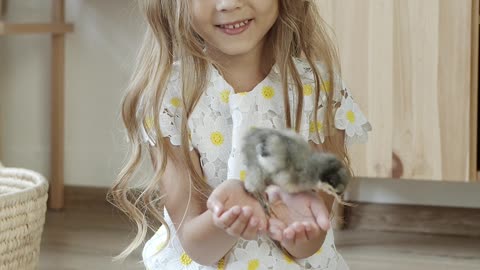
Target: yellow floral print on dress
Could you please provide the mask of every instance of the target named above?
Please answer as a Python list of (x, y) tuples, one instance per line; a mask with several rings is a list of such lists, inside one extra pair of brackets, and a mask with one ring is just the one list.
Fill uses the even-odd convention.
[[(313, 111), (309, 117), (308, 136), (309, 139), (318, 144), (319, 143), (323, 143), (325, 140), (325, 108), (321, 107), (317, 112), (317, 124), (315, 125)], [(320, 142), (318, 142), (317, 135), (316, 136), (317, 128), (320, 138)]]
[(263, 86), (262, 92), (262, 96), (266, 99), (268, 100), (272, 99), (275, 95), (275, 89), (273, 87), (269, 86), (265, 86), (264, 88)]
[(241, 181), (245, 181), (246, 175), (247, 174), (246, 170), (241, 170), (240, 173), (240, 179)]
[(255, 241), (248, 241), (248, 242), (244, 249), (238, 247), (234, 250), (234, 254), (238, 261), (234, 261), (231, 265), (231, 270), (263, 270), (272, 269), (275, 262), (272, 256), (269, 256), (270, 249), (269, 245), (265, 242), (259, 245), (259, 243)]
[(346, 118), (351, 124), (355, 124), (356, 117), (354, 112), (351, 110), (350, 110), (346, 112)]
[(223, 259), (220, 259), (217, 265), (217, 270), (225, 270), (225, 258), (221, 258)]
[(283, 93), (273, 86), (273, 84), (267, 84), (263, 86), (258, 86), (258, 88), (253, 90), (261, 90), (259, 91), (255, 91), (255, 104), (257, 105), (257, 109), (255, 111), (262, 113), (266, 113), (269, 111), (273, 111), (276, 113), (280, 114), (284, 112), (283, 105)]
[(312, 95), (313, 91), (313, 86), (309, 84), (307, 84), (303, 86), (303, 92), (304, 96), (308, 96)]
[(148, 130), (154, 129), (153, 128), (154, 121), (152, 116), (147, 116), (145, 119), (145, 125), (147, 129)]
[(212, 132), (210, 136), (212, 144), (216, 146), (221, 146), (224, 142), (224, 135), (219, 131), (214, 131), (216, 132)]
[(259, 266), (260, 268), (260, 263), (258, 259), (255, 259), (248, 261), (248, 265), (247, 269), (250, 270), (258, 270)]
[(230, 90), (224, 90), (220, 92), (220, 100), (224, 103), (229, 103), (229, 99), (231, 92)]
[(315, 125), (314, 121), (311, 121), (309, 125), (309, 131), (312, 133), (316, 132), (318, 130), (319, 132), (322, 131), (323, 127), (323, 123), (321, 121), (317, 121), (317, 124)]
[(228, 118), (209, 115), (204, 115), (201, 120), (204, 124), (198, 126), (195, 130), (196, 137), (197, 141), (195, 145), (201, 146), (201, 149), (205, 148), (210, 150), (204, 152), (205, 157), (208, 161), (213, 162), (219, 158), (222, 160), (227, 160), (232, 147), (228, 147), (231, 143), (232, 134), (231, 133), (231, 129), (228, 128), (229, 125), (227, 119)]
[(170, 104), (176, 108), (179, 108), (181, 105), (181, 99), (177, 97), (173, 97), (172, 99), (171, 97)]
[(367, 119), (360, 110), (357, 104), (353, 102), (352, 98), (350, 96), (342, 99), (341, 106), (337, 110), (335, 116), (335, 123), (336, 127), (342, 130), (345, 130), (348, 137), (362, 136), (367, 132), (363, 127), (363, 125), (367, 124)]
[(331, 84), (330, 81), (323, 81), (323, 83), (321, 85), (321, 90), (326, 92), (330, 92), (331, 88)]
[(192, 262), (192, 260), (184, 251), (180, 257), (180, 260), (181, 264), (187, 266), (191, 264)]

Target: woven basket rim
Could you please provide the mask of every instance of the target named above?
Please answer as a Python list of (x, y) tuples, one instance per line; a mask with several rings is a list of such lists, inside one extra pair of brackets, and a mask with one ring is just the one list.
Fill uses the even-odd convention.
[(2, 230), (0, 234), (1, 241), (0, 242), (1, 249), (0, 256), (0, 269), (36, 269), (38, 266), (41, 242), (46, 215), (46, 203), (48, 196), (48, 188), (49, 184), (45, 177), (39, 173), (32, 170), (21, 168), (8, 168), (0, 167), (0, 185), (5, 192), (0, 195), (0, 227)]
[(9, 193), (4, 194), (0, 194), (0, 200), (8, 200), (9, 198), (16, 197), (20, 194), (34, 193), (38, 190), (44, 188), (48, 188), (49, 183), (43, 175), (35, 171), (27, 169), (21, 168), (14, 168), (10, 167), (6, 168), (0, 168), (0, 178), (10, 176), (22, 174), (30, 175), (35, 181), (34, 186), (27, 187), (21, 190)]

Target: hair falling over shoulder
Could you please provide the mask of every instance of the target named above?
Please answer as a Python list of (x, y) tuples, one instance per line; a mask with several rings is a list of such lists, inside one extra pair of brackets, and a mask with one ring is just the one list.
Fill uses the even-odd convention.
[[(183, 160), (174, 160), (188, 169), (192, 188), (206, 199), (212, 190), (203, 177), (196, 172), (189, 156), (187, 121), (207, 85), (207, 74), (209, 65), (214, 61), (204, 53), (205, 45), (203, 39), (192, 29), (189, 1), (177, 0), (138, 0), (141, 12), (146, 20), (147, 28), (142, 45), (139, 51), (135, 69), (122, 102), (122, 117), (129, 139), (129, 149), (128, 160), (118, 175), (108, 194), (108, 200), (127, 215), (137, 226), (136, 238), (114, 259), (124, 259), (144, 242), (149, 229), (156, 232), (158, 224), (168, 227), (163, 217), (163, 206), (162, 199), (166, 193), (162, 188), (162, 176), (165, 171), (167, 157), (172, 158), (171, 145), (161, 132), (159, 123), (160, 109), (170, 76), (175, 62), (180, 61), (179, 72), (182, 83), (181, 90), (183, 111), (181, 125)], [(314, 1), (310, 0), (297, 1), (279, 0), (279, 17), (268, 35), (274, 58), (279, 68), (283, 87), (286, 94), (289, 77), (294, 82), (298, 97), (294, 122), (290, 116), (291, 109), (285, 93), (286, 126), (298, 131), (300, 127), (291, 123), (301, 123), (303, 100), (303, 86), (298, 72), (295, 66), (293, 57), (305, 58), (311, 66), (315, 79), (315, 109), (319, 103), (321, 85), (328, 85), (327, 97), (332, 105), (335, 71), (338, 75), (340, 71), (336, 49), (328, 34), (326, 24), (321, 18)], [(153, 158), (153, 173), (147, 186), (139, 190), (132, 187), (135, 173), (139, 170), (143, 155), (148, 152)], [(349, 166), (349, 161), (344, 144), (337, 140), (338, 136), (327, 136), (336, 130), (331, 128), (326, 131), (326, 140), (322, 148), (338, 155)], [(326, 125), (333, 126), (334, 109), (330, 104), (326, 111)], [(315, 63), (320, 59), (327, 68), (328, 78), (323, 78)], [(153, 146), (143, 142), (141, 129), (146, 130), (154, 142)], [(147, 129), (145, 119), (152, 116), (151, 128)], [(333, 83), (323, 84), (327, 81)]]

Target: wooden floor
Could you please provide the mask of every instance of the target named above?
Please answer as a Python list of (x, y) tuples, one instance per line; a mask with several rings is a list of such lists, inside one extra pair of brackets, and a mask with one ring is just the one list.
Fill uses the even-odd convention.
[[(71, 209), (60, 212), (48, 211), (42, 242), (40, 258), (40, 270), (99, 270), (144, 269), (140, 262), (140, 250), (123, 263), (111, 262), (111, 257), (122, 249), (129, 239), (133, 236), (129, 228), (128, 222), (117, 213), (110, 209), (92, 207), (88, 209)], [(468, 237), (459, 237), (404, 233), (378, 232), (362, 230), (340, 231), (335, 233), (337, 247), (348, 263), (352, 270), (398, 270), (402, 269), (409, 270), (476, 270), (480, 269), (480, 238)]]

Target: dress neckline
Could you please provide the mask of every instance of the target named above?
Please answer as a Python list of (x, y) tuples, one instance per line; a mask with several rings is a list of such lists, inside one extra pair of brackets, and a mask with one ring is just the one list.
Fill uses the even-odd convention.
[(226, 89), (227, 87), (231, 91), (230, 95), (235, 96), (244, 96), (253, 94), (259, 91), (266, 85), (268, 85), (275, 73), (276, 74), (278, 75), (278, 68), (276, 63), (272, 66), (268, 74), (258, 83), (249, 91), (241, 92), (236, 93), (233, 86), (229, 84), (226, 80), (214, 66), (214, 65), (210, 63), (211, 75), (210, 81), (212, 82), (216, 82), (217, 80), (221, 80), (221, 82), (225, 87), (222, 88)]

